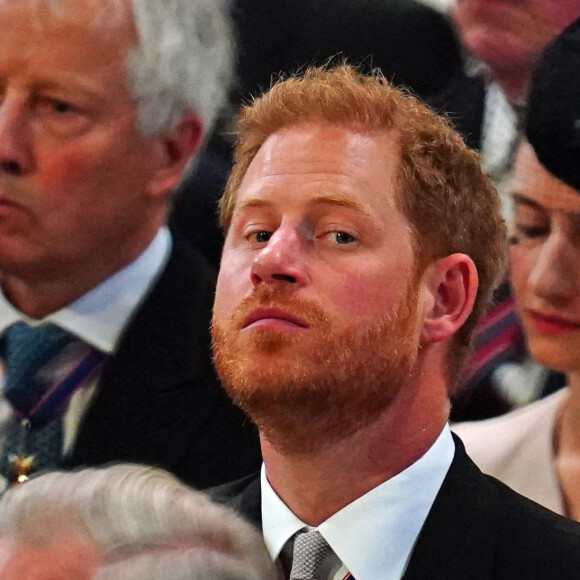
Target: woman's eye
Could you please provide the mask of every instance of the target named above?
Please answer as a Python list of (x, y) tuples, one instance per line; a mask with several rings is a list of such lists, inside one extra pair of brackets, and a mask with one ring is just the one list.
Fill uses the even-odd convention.
[(541, 225), (534, 225), (516, 224), (515, 228), (516, 232), (520, 237), (532, 239), (535, 238), (540, 238), (548, 235), (549, 231), (547, 226)]
[(333, 231), (327, 235), (336, 243), (340, 245), (349, 244), (355, 242), (356, 238), (350, 234), (345, 232), (337, 231)]

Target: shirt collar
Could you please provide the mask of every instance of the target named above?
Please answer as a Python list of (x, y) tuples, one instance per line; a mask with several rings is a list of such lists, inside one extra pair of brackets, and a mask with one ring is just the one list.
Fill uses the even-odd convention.
[[(451, 464), (454, 453), (454, 444), (447, 424), (434, 444), (421, 458), (403, 471), (356, 500), (332, 516), (317, 528), (346, 567), (357, 580), (373, 580), (377, 578), (400, 578), (408, 562), (412, 549)], [(262, 496), (262, 520), (265, 543), (272, 558), (276, 559), (286, 542), (299, 530), (308, 526), (293, 514), (276, 494), (268, 482), (264, 465), (261, 474)]]
[(167, 227), (163, 226), (150, 244), (140, 256), (126, 267), (107, 279), (72, 303), (40, 320), (29, 318), (11, 305), (0, 289), (0, 335), (15, 322), (22, 321), (31, 326), (38, 326), (53, 323), (77, 336), (86, 343), (108, 354), (114, 352), (121, 335), (132, 315), (164, 267), (169, 257), (172, 245), (171, 236)]

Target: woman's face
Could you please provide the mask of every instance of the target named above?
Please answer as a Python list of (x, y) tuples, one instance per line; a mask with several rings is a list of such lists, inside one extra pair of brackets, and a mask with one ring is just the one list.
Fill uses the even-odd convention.
[(511, 228), (511, 280), (530, 351), (536, 360), (547, 367), (566, 373), (580, 370), (580, 192), (566, 185), (546, 171), (538, 161), (530, 144), (525, 143), (520, 146), (516, 159), (514, 195), (514, 216)]

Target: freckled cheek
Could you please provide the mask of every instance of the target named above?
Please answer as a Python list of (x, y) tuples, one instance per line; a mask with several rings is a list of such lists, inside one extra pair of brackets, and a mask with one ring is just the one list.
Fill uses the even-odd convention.
[(229, 316), (233, 310), (247, 294), (251, 287), (251, 280), (250, 276), (251, 268), (245, 261), (234, 259), (225, 252), (222, 258), (217, 284), (214, 311), (214, 316), (218, 319), (222, 319)]
[(374, 319), (380, 314), (391, 310), (399, 295), (404, 291), (400, 287), (400, 281), (391, 277), (387, 279), (382, 275), (373, 276), (354, 273), (344, 277), (338, 282), (330, 286), (332, 297), (331, 302), (336, 305), (339, 309), (347, 311), (362, 317), (368, 317)]

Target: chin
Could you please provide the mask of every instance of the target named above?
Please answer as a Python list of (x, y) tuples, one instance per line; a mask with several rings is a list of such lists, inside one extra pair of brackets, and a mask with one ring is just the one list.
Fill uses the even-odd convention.
[(510, 34), (500, 34), (487, 28), (483, 27), (470, 33), (465, 36), (465, 43), (471, 53), (479, 60), (485, 63), (494, 70), (516, 69), (521, 67), (523, 62), (527, 62), (530, 58), (528, 45), (520, 39)]
[(539, 338), (528, 340), (530, 352), (535, 361), (549, 369), (566, 374), (580, 371), (580, 341), (568, 341), (564, 338), (557, 339), (549, 338), (547, 339)]

